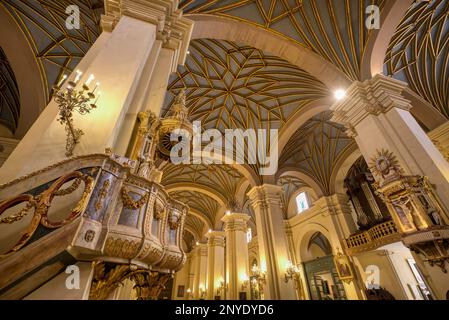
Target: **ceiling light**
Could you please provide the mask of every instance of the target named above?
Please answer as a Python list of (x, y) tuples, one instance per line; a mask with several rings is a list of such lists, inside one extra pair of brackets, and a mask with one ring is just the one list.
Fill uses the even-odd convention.
[(341, 89), (339, 89), (335, 91), (335, 98), (338, 100), (343, 100), (341, 99), (345, 98), (346, 94), (345, 90)]

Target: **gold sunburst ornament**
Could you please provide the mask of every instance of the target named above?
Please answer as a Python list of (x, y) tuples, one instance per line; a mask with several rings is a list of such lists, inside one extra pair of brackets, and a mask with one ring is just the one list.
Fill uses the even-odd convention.
[(373, 174), (378, 182), (382, 183), (387, 180), (389, 181), (393, 179), (397, 179), (401, 177), (404, 173), (404, 172), (399, 163), (399, 162), (394, 154), (388, 150), (382, 149), (381, 151), (377, 150), (377, 152), (375, 156), (371, 158), (370, 169)]

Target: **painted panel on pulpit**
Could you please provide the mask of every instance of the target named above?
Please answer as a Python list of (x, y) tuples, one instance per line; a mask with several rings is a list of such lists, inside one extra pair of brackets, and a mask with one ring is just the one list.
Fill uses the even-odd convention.
[(109, 205), (112, 201), (111, 200), (111, 196), (115, 186), (117, 180), (116, 176), (111, 173), (107, 171), (102, 170), (101, 172), (90, 200), (85, 215), (90, 218), (97, 221), (102, 221)]
[[(145, 212), (146, 208), (146, 205), (143, 205), (143, 206), (137, 209), (130, 208), (124, 206), (120, 215), (119, 219), (118, 224), (136, 228), (138, 227), (140, 212)], [(130, 191), (129, 193), (128, 191), (128, 195), (135, 202), (141, 199), (142, 195), (136, 192), (134, 192)]]

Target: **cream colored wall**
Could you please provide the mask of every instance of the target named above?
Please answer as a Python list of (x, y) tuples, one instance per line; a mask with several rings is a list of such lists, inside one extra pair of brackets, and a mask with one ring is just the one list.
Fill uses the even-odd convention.
[(365, 272), (369, 266), (377, 266), (379, 269), (379, 285), (388, 291), (398, 300), (404, 300), (413, 299), (410, 291), (407, 287), (407, 283), (416, 285), (417, 284), (409, 267), (407, 264), (406, 257), (411, 257), (410, 252), (408, 254), (398, 247), (397, 249), (391, 250), (391, 245), (390, 248), (386, 248), (358, 254), (355, 258), (355, 264), (359, 270), (364, 283), (367, 279), (367, 276)]
[[(347, 238), (350, 234), (354, 233), (356, 229), (348, 203), (347, 197), (342, 195), (334, 195), (330, 197), (323, 197), (317, 200), (311, 208), (300, 214), (295, 215), (287, 221), (287, 225), (291, 230), (294, 248), (290, 250), (295, 254), (297, 263), (303, 263), (317, 258), (314, 254), (322, 255), (322, 252), (317, 252), (308, 250), (308, 245), (311, 237), (317, 232), (321, 232), (328, 240), (332, 248), (332, 254), (342, 253), (343, 243), (343, 239)], [(347, 298), (351, 300), (358, 300), (364, 298), (363, 287), (360, 280), (356, 274), (356, 279), (349, 284), (344, 283)], [(301, 278), (304, 288), (309, 288), (303, 271), (300, 267), (301, 274)], [(306, 297), (308, 298), (308, 292), (305, 290)]]
[[(188, 298), (187, 290), (190, 288), (192, 290), (190, 286), (190, 266), (191, 260), (189, 257), (181, 270), (176, 273), (172, 292), (172, 299), (175, 300), (187, 300)], [(183, 297), (177, 297), (178, 289), (179, 286), (185, 286), (184, 295)]]
[[(428, 263), (424, 263), (420, 257), (416, 257), (414, 252), (413, 255), (417, 264), (432, 292), (435, 298), (439, 300), (446, 300), (446, 296), (449, 290), (449, 273), (443, 273), (439, 266), (435, 266), (431, 267)], [(446, 263), (446, 269), (447, 267), (447, 261)]]

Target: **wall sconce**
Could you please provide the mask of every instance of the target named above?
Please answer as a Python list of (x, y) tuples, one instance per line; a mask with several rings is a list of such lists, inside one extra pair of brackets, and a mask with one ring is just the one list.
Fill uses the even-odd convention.
[(189, 287), (187, 290), (187, 299), (190, 300), (188, 299), (192, 298), (193, 294), (192, 295), (192, 291)]
[(81, 71), (77, 70), (77, 74), (74, 80), (69, 82), (65, 90), (60, 89), (67, 76), (64, 75), (60, 82), (52, 88), (55, 102), (58, 104), (59, 112), (58, 122), (64, 125), (67, 133), (66, 142), (66, 151), (65, 155), (69, 157), (73, 155), (73, 151), (80, 138), (85, 133), (80, 129), (75, 129), (73, 123), (73, 112), (75, 111), (82, 115), (90, 113), (93, 109), (98, 108), (96, 104), (100, 96), (100, 92), (95, 96), (95, 92), (99, 85), (98, 81), (92, 91), (89, 87), (90, 83), (95, 79), (94, 75), (90, 75), (86, 82), (82, 86), (80, 90), (76, 90), (75, 87), (77, 86), (82, 73)]
[(254, 264), (251, 270), (252, 273), (254, 277), (254, 279), (257, 283), (260, 291), (263, 291), (264, 285), (266, 282), (266, 272), (262, 270), (255, 264)]
[(295, 287), (297, 286), (300, 278), (300, 272), (298, 266), (292, 264), (291, 261), (288, 261), (285, 276), (285, 282), (287, 283), (291, 280), (293, 280), (295, 283)]
[(220, 295), (221, 295), (221, 293), (226, 291), (228, 288), (227, 284), (222, 280), (217, 287), (217, 296)]
[(241, 292), (242, 291), (246, 291), (246, 290), (248, 287), (249, 283), (249, 279), (247, 275), (245, 274), (242, 278)]
[(200, 300), (204, 300), (206, 297), (206, 291), (204, 287), (204, 286), (201, 285), (199, 289), (200, 291)]

